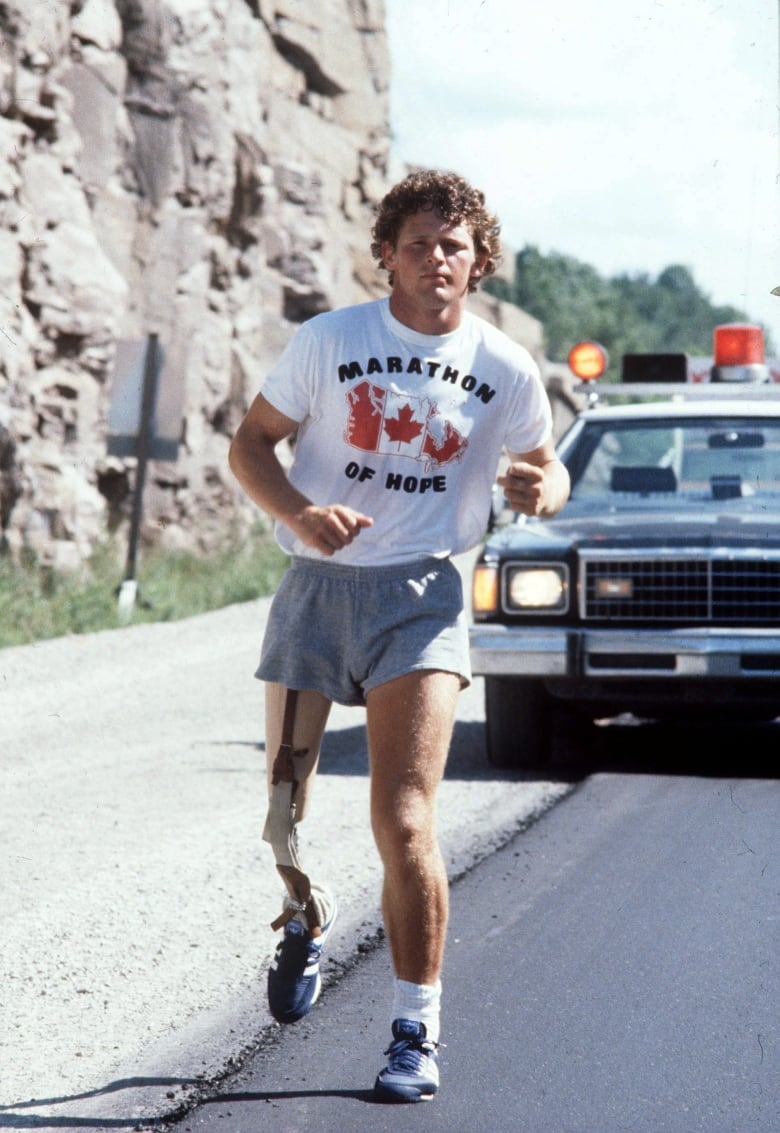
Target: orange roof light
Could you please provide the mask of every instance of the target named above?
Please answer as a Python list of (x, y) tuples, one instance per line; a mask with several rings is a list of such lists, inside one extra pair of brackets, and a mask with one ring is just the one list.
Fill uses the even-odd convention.
[(608, 365), (608, 353), (600, 344), (590, 341), (585, 341), (574, 346), (568, 354), (568, 364), (573, 373), (583, 381), (591, 381), (600, 378), (606, 370)]
[(759, 326), (747, 324), (734, 323), (721, 325), (714, 329), (713, 338), (714, 362), (716, 366), (742, 366), (764, 362), (765, 355), (763, 329)]

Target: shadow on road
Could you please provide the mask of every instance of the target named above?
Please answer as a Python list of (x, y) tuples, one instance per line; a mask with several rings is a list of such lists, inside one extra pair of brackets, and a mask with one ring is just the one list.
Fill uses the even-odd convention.
[[(549, 779), (576, 782), (598, 771), (626, 773), (742, 778), (780, 778), (780, 719), (768, 723), (712, 722), (649, 722), (627, 716), (595, 724), (585, 720), (555, 737), (553, 762), (547, 768), (515, 773), (492, 768), (486, 760), (484, 726), (481, 721), (460, 721), (455, 726), (445, 777), (449, 780)], [(320, 771), (329, 775), (368, 775), (365, 727), (361, 725), (324, 735)]]
[[(109, 1095), (146, 1088), (174, 1087), (178, 1089), (203, 1086), (202, 1080), (197, 1078), (173, 1077), (128, 1077), (111, 1082), (102, 1087), (72, 1095), (55, 1097), (35, 1098), (0, 1107), (0, 1128), (23, 1130), (79, 1129), (83, 1130), (138, 1129), (142, 1127), (137, 1113), (122, 1117), (109, 1118), (98, 1116), (90, 1117), (70, 1113), (54, 1114), (29, 1112), (34, 1109), (51, 1109), (57, 1106), (71, 1106), (77, 1102), (99, 1099)], [(161, 1128), (170, 1121), (170, 1116), (148, 1119), (143, 1122), (143, 1129)]]
[[(449, 780), (489, 780), (507, 778), (506, 773), (492, 768), (488, 765), (485, 754), (484, 724), (479, 721), (456, 722), (445, 776)], [(360, 725), (324, 734), (320, 765), (320, 773), (330, 775), (368, 775), (367, 745), (365, 727)]]
[[(553, 738), (553, 759), (548, 767), (513, 772), (494, 768), (487, 763), (484, 722), (479, 719), (456, 722), (445, 776), (449, 781), (542, 780), (577, 782), (598, 771), (628, 773), (743, 778), (780, 778), (780, 717), (770, 722), (706, 719), (665, 722), (644, 721), (628, 715), (595, 723), (584, 718), (575, 723), (567, 715)], [(351, 727), (327, 730), (323, 739), (320, 773), (335, 776), (366, 776), (368, 772), (366, 725), (362, 722)], [(249, 745), (264, 753), (263, 741)], [(247, 746), (246, 742), (235, 741), (235, 746)]]
[(692, 722), (643, 722), (629, 716), (596, 724), (584, 723), (580, 728), (572, 730), (558, 742), (557, 760), (572, 778), (581, 778), (598, 771), (605, 772), (739, 778), (777, 778), (780, 774), (780, 720), (762, 723), (728, 721)]

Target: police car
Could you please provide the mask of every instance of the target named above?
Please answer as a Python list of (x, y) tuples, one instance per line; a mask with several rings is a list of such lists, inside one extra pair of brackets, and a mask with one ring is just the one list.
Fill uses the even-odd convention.
[(471, 648), (474, 673), (485, 677), (486, 738), (489, 763), (501, 768), (542, 768), (551, 756), (554, 727), (628, 712), (645, 719), (693, 718), (718, 713), (741, 719), (772, 719), (780, 714), (780, 365), (764, 361), (762, 328), (739, 324), (715, 328), (713, 359), (704, 360), (675, 354), (631, 355), (624, 358), (622, 383), (599, 383), (607, 364), (605, 352), (595, 343), (579, 344), (568, 357), (585, 405), (557, 448), (573, 482), (570, 501), (552, 520), (516, 518), (489, 536), (473, 572)]

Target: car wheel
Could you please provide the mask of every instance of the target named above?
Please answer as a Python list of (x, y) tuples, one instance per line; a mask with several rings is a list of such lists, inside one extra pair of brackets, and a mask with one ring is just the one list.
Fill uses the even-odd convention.
[(504, 769), (541, 769), (549, 764), (552, 754), (552, 724), (551, 701), (541, 681), (531, 678), (485, 677), (486, 746), (488, 762), (494, 767)]

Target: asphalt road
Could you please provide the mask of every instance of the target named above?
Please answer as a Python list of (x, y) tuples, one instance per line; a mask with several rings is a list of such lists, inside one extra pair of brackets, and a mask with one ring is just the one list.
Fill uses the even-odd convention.
[[(141, 1129), (177, 1109), (202, 1082), (218, 1079), (271, 1024), (263, 978), (276, 941), (269, 922), (278, 914), (283, 890), (268, 846), (260, 840), (266, 796), (262, 687), (253, 676), (269, 602), (268, 598), (178, 622), (144, 625), (0, 650), (0, 1129)], [(367, 819), (369, 786), (363, 710), (333, 708), (310, 816), (301, 831), (304, 860), (340, 894), (341, 914), (329, 947), (332, 965), (347, 966), (380, 926), (381, 867)], [(568, 790), (568, 783), (524, 780), (491, 770), (484, 760), (482, 684), (479, 680), (463, 693), (440, 804), (440, 834), (449, 877), (458, 877)]]
[[(491, 1129), (543, 1133), (772, 1133), (780, 1129), (780, 909), (780, 831), (777, 781), (749, 776), (776, 761), (777, 731), (708, 733), (722, 760), (732, 751), (732, 775), (708, 774), (645, 774), (635, 760), (656, 751), (671, 755), (664, 729), (625, 729), (607, 734), (594, 754), (617, 769), (591, 775), (569, 796), (453, 886), (443, 1014), (442, 1089), (434, 1103), (389, 1108), (372, 1102), (371, 1089), (387, 1036), (388, 956), (381, 945), (327, 990), (308, 1019), (283, 1030), (178, 1126), (177, 1133), (260, 1133), (346, 1133), (441, 1129), (462, 1133)], [(705, 758), (701, 748), (681, 747), (678, 733), (677, 751), (687, 750), (694, 763)], [(744, 752), (731, 746), (741, 734)]]

